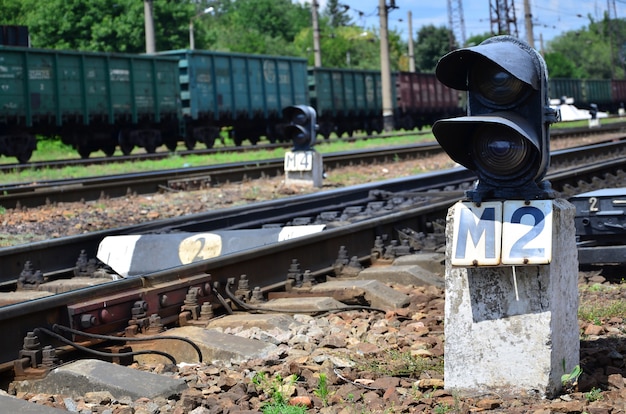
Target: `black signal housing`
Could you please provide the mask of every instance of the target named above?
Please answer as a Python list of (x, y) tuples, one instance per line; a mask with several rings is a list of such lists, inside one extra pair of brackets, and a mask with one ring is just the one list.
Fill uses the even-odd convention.
[(283, 118), (289, 123), (285, 128), (285, 133), (286, 139), (293, 141), (293, 151), (306, 151), (311, 149), (315, 143), (317, 130), (316, 119), (316, 112), (313, 107), (305, 105), (296, 105), (287, 107), (283, 109)]
[(453, 160), (476, 173), (479, 179), (474, 189), (467, 192), (467, 197), (476, 202), (491, 199), (544, 199), (555, 198), (548, 182), (543, 180), (549, 165), (549, 125), (558, 119), (557, 112), (549, 106), (547, 72), (545, 62), (539, 53), (521, 40), (511, 36), (495, 36), (476, 46), (452, 51), (441, 58), (436, 69), (437, 78), (444, 84), (455, 89), (467, 91), (467, 116), (440, 120), (433, 125), (433, 132), (438, 142)]

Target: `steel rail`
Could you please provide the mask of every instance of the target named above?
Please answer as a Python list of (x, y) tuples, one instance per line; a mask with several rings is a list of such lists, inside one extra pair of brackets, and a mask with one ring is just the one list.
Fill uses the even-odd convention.
[[(155, 193), (169, 189), (176, 190), (180, 183), (185, 181), (193, 185), (213, 186), (228, 182), (237, 182), (247, 179), (279, 176), (284, 173), (284, 159), (267, 159), (269, 160), (252, 161), (205, 166), (163, 170), (73, 179), (41, 181), (30, 184), (8, 184), (0, 185), (0, 205), (6, 208), (14, 208), (18, 204), (23, 207), (34, 207), (51, 202), (72, 202), (98, 199), (104, 196), (112, 198), (125, 196), (130, 193), (143, 194)], [(357, 163), (386, 162), (401, 159), (409, 159), (441, 152), (440, 146), (432, 143), (417, 145), (399, 146), (382, 149), (341, 152), (323, 155), (326, 168), (336, 168)]]
[[(32, 162), (24, 164), (16, 163), (0, 164), (0, 172), (20, 171), (27, 169), (56, 169), (71, 166), (84, 166), (101, 165), (115, 163), (165, 159), (174, 154), (184, 157), (190, 155), (205, 155), (209, 156), (220, 153), (238, 151), (245, 152), (263, 150), (272, 150), (278, 148), (290, 148), (292, 143), (263, 143), (251, 146), (229, 146), (190, 150), (164, 151), (153, 153), (140, 153), (129, 155), (118, 155), (111, 157), (102, 156), (85, 159), (72, 159)], [(552, 139), (558, 139), (576, 136), (582, 136), (623, 131), (626, 126), (626, 122), (602, 123), (599, 128), (577, 127), (554, 128), (551, 132)], [(391, 134), (384, 134), (334, 138), (318, 141), (318, 145), (322, 146), (330, 143), (346, 141), (351, 142), (379, 138), (389, 138), (403, 136), (425, 135), (430, 133), (430, 130), (422, 131), (395, 132)]]
[[(71, 202), (96, 200), (102, 197), (122, 197), (128, 194), (148, 194), (162, 191), (195, 188), (202, 186), (213, 186), (228, 182), (238, 182), (244, 179), (279, 176), (283, 174), (283, 158), (235, 163), (230, 163), (208, 166), (193, 167), (73, 179), (51, 180), (44, 180), (33, 183), (14, 183), (0, 184), (0, 206), (7, 208), (40, 206), (52, 202)], [(369, 149), (331, 153), (323, 155), (325, 167), (336, 168), (357, 163), (387, 162), (391, 160), (402, 160), (443, 153), (441, 148), (435, 141), (408, 145), (395, 146), (387, 148)], [(551, 133), (555, 139), (581, 135), (623, 133), (624, 123), (607, 124), (602, 129), (570, 128)], [(52, 164), (63, 164), (63, 160)], [(150, 158), (156, 154), (147, 154)]]
[[(283, 148), (287, 149), (292, 147), (292, 143), (267, 143), (244, 146), (228, 146), (209, 148), (199, 148), (191, 150), (161, 151), (154, 153), (139, 153), (128, 155), (117, 155), (109, 157), (104, 156), (85, 159), (69, 159), (45, 161), (31, 162), (24, 164), (16, 163), (0, 164), (0, 172), (4, 172), (17, 171), (29, 169), (55, 169), (73, 166), (84, 166), (101, 165), (127, 162), (146, 161), (150, 160), (154, 161), (168, 158), (174, 154), (183, 157), (191, 155), (204, 155), (209, 156), (221, 153), (232, 152), (251, 152), (263, 150), (273, 150), (279, 148)], [(429, 132), (410, 131), (403, 133), (397, 132), (390, 134), (385, 134), (336, 138), (316, 141), (318, 146), (323, 146), (327, 144), (345, 141), (350, 142), (372, 139), (422, 135), (428, 134)], [(598, 131), (613, 124), (608, 124), (595, 131)], [(575, 131), (578, 129), (571, 129)]]

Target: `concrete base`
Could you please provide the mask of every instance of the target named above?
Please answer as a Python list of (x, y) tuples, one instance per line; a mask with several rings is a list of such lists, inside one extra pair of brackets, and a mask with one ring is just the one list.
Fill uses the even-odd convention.
[(377, 280), (386, 283), (399, 284), (409, 286), (420, 286), (431, 285), (443, 287), (443, 278), (439, 275), (433, 273), (418, 265), (397, 265), (395, 263), (391, 266), (373, 266), (361, 271), (357, 277), (357, 280)]
[[(129, 396), (133, 399), (143, 398), (167, 397), (180, 393), (188, 387), (183, 379), (170, 378), (98, 360), (79, 360), (52, 370), (47, 377), (40, 380), (24, 381), (18, 381), (14, 383), (17, 391), (22, 392), (57, 394), (77, 398), (89, 392), (102, 391), (108, 391), (118, 399), (124, 396)], [(1, 408), (0, 412), (4, 412)]]
[(205, 328), (210, 329), (215, 329), (236, 328), (249, 329), (256, 328), (264, 330), (275, 330), (277, 329), (285, 332), (289, 332), (292, 325), (297, 324), (299, 325), (291, 315), (281, 314), (260, 314), (239, 314), (227, 315), (221, 318), (216, 318), (210, 321)]
[(285, 156), (285, 185), (290, 186), (301, 186), (321, 188), (323, 184), (323, 162), (322, 155), (316, 151), (312, 150), (310, 151), (300, 151), (301, 154), (297, 154), (298, 158), (304, 155), (305, 153), (309, 155), (309, 162), (313, 162), (310, 166), (306, 166), (306, 169), (301, 168), (301, 162), (298, 162), (294, 168), (287, 160), (297, 159), (296, 152), (287, 152)]
[(320, 296), (322, 297), (294, 297), (273, 299), (267, 302), (255, 305), (261, 308), (281, 312), (298, 312), (305, 313), (339, 309), (345, 307), (346, 305), (330, 297)]
[(0, 292), (0, 306), (6, 306), (31, 300), (37, 299), (54, 295), (54, 293), (45, 291), (35, 291), (25, 290), (27, 291), (9, 292)]
[(313, 286), (311, 290), (314, 293), (320, 293), (336, 291), (352, 292), (356, 295), (363, 296), (370, 306), (379, 309), (395, 309), (408, 306), (410, 299), (408, 296), (393, 289), (386, 285), (382, 282), (377, 280), (337, 280)]
[[(176, 327), (166, 331), (161, 335), (182, 337), (193, 341), (201, 350), (203, 361), (209, 364), (216, 360), (224, 364), (235, 363), (240, 363), (251, 359), (264, 358), (276, 350), (276, 345), (256, 340), (223, 333), (216, 330), (192, 326)], [(131, 343), (133, 350), (156, 349), (166, 352), (174, 357), (178, 363), (184, 362), (189, 363), (198, 363), (197, 353), (187, 342), (171, 339), (165, 339), (153, 342), (143, 342)], [(142, 363), (150, 364), (163, 361), (163, 357), (148, 355), (136, 355), (135, 360)]]
[(0, 395), (0, 407), (2, 407), (0, 411), (4, 413), (35, 414), (67, 414), (69, 411), (46, 406), (20, 399), (7, 395)]
[(558, 199), (553, 202), (553, 219), (552, 262), (548, 265), (516, 266), (517, 294), (513, 280), (512, 266), (464, 268), (451, 266), (454, 207), (449, 210), (447, 220), (445, 330), (445, 388), (461, 394), (470, 395), (489, 392), (533, 392), (549, 398), (562, 390), (561, 376), (572, 371), (579, 363), (578, 300), (578, 267), (574, 223), (575, 209), (567, 200)]

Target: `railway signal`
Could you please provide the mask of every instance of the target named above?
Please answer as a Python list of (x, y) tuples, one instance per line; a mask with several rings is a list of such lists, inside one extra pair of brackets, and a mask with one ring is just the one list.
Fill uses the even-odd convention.
[(287, 120), (288, 124), (285, 129), (285, 135), (287, 139), (292, 141), (294, 146), (293, 151), (307, 151), (311, 149), (315, 143), (317, 130), (316, 119), (316, 110), (310, 106), (304, 105), (296, 105), (287, 107), (283, 109), (283, 117)]
[[(579, 335), (576, 298), (578, 288), (576, 279), (569, 276), (577, 271), (576, 240), (571, 220), (574, 213), (572, 204), (555, 199), (555, 194), (544, 179), (549, 165), (549, 125), (557, 120), (557, 111), (549, 107), (546, 66), (540, 55), (525, 42), (510, 36), (496, 36), (477, 46), (456, 50), (442, 57), (436, 68), (436, 75), (442, 83), (455, 89), (467, 91), (467, 116), (437, 121), (432, 131), (442, 147), (452, 159), (476, 173), (478, 181), (474, 188), (466, 193), (467, 198), (451, 207), (446, 228), (445, 316), (444, 320), (446, 343), (444, 366), (447, 389), (469, 394), (487, 389), (498, 390), (504, 384), (518, 390), (533, 389), (546, 396), (559, 394), (564, 384), (560, 379), (563, 372), (572, 372), (579, 364)], [(516, 357), (521, 349), (533, 355), (533, 361)], [(537, 305), (537, 298), (556, 298), (547, 302)], [(515, 367), (506, 372), (500, 368), (504, 365)], [(485, 348), (498, 351), (485, 354)]]
[(549, 106), (547, 75), (545, 63), (539, 53), (524, 42), (511, 36), (498, 36), (489, 39), (477, 46), (455, 50), (442, 57), (436, 68), (437, 78), (445, 85), (455, 89), (467, 91), (467, 116), (440, 120), (433, 125), (433, 132), (438, 142), (454, 161), (475, 172), (479, 178), (475, 188), (467, 192), (467, 197), (476, 203), (486, 199), (544, 199), (555, 198), (548, 182), (543, 180), (549, 165), (549, 124), (557, 121), (557, 112)]

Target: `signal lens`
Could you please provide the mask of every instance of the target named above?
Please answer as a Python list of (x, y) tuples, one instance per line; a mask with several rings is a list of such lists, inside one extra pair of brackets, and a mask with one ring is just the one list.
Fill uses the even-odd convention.
[(478, 94), (478, 98), (482, 100), (486, 105), (499, 108), (505, 108), (513, 106), (522, 100), (529, 91), (531, 87), (500, 67), (493, 64), (486, 64), (480, 65), (476, 64), (469, 74), (469, 87), (470, 91)]
[(533, 160), (535, 152), (527, 140), (507, 127), (499, 125), (483, 125), (476, 130), (472, 141), (474, 158), (473, 159), (477, 166), (481, 171), (495, 179), (514, 179), (523, 175), (533, 164)]

